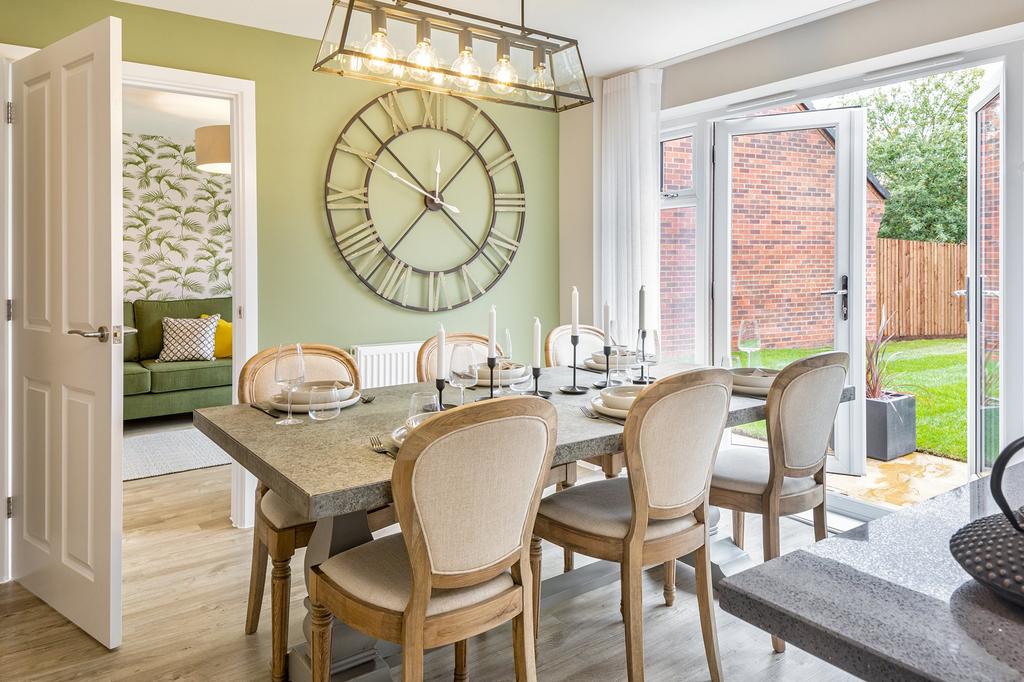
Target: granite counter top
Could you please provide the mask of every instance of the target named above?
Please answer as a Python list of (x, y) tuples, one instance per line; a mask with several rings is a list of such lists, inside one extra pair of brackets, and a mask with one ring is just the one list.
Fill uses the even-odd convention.
[[(372, 404), (359, 403), (342, 411), (338, 418), (324, 422), (305, 421), (300, 425), (279, 428), (271, 417), (245, 404), (195, 410), (193, 424), (240, 464), (296, 508), (312, 519), (381, 507), (391, 501), (390, 481), (393, 459), (369, 449), (369, 436), (388, 434), (406, 420), (410, 395), (417, 390), (434, 390), (432, 383), (370, 389), (365, 392), (377, 396)], [(541, 387), (555, 391), (551, 399), (559, 418), (555, 465), (621, 451), (622, 425), (584, 417), (578, 409), (598, 394), (595, 389), (584, 395), (563, 395), (555, 387), (571, 383), (571, 368), (561, 367), (545, 369)], [(733, 396), (728, 427), (754, 422), (764, 419), (764, 400)], [(598, 375), (580, 370), (578, 382), (588, 386)], [(466, 392), (467, 401), (482, 397), (485, 389)], [(457, 401), (457, 391), (447, 388), (444, 399)], [(844, 399), (852, 399), (853, 389), (848, 388)]]
[[(1024, 678), (1024, 611), (999, 599), (968, 576), (948, 553), (950, 535), (973, 519), (999, 512), (989, 492), (989, 481), (984, 478), (923, 503), (862, 525), (858, 528), (723, 580), (719, 587), (721, 608), (851, 673), (870, 680), (1019, 680)], [(1024, 502), (1024, 464), (1008, 468), (1004, 484), (1011, 503)]]

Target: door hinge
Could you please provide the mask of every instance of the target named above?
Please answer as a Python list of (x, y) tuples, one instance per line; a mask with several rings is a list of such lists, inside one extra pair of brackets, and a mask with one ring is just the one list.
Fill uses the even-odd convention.
[(13, 299), (6, 299), (6, 317), (7, 321), (12, 321), (13, 319), (14, 310)]
[(13, 497), (6, 497), (6, 518), (10, 519), (13, 518)]
[(12, 101), (8, 101), (6, 104), (6, 122), (9, 124), (13, 124), (14, 120), (14, 105)]

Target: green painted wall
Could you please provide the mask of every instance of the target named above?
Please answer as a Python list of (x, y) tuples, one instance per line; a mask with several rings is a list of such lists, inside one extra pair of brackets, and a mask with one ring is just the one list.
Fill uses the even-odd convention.
[(512, 327), (515, 356), (527, 360), (533, 315), (539, 315), (546, 330), (557, 323), (558, 243), (558, 119), (555, 115), (504, 105), (482, 104), (507, 136), (521, 165), (529, 201), (523, 246), (508, 273), (486, 296), (459, 310), (435, 314), (410, 313), (381, 300), (356, 280), (333, 247), (322, 204), (323, 181), (328, 155), (341, 127), (359, 107), (388, 89), (375, 83), (339, 78), (310, 71), (319, 44), (311, 40), (105, 0), (1, 0), (0, 5), (0, 42), (39, 48), (110, 14), (122, 18), (125, 60), (254, 80), (257, 94), (259, 301), (260, 346), (292, 341), (326, 342), (346, 347), (358, 343), (419, 340), (433, 334), (439, 321), (452, 331), (486, 331), (486, 311), (492, 303), (498, 306), (499, 327)]

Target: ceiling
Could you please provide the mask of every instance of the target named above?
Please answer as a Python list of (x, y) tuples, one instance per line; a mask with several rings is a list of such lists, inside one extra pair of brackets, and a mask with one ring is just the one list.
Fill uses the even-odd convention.
[(161, 135), (177, 140), (190, 141), (194, 138), (194, 129), (201, 126), (230, 123), (230, 104), (227, 100), (126, 86), (123, 91), (123, 116), (125, 132), (138, 134)]
[[(754, 36), (876, 1), (872, 0), (785, 0), (781, 2), (761, 0), (643, 0), (631, 2), (620, 0), (526, 0), (526, 22), (528, 26), (578, 39), (588, 75), (606, 76), (643, 66), (658, 64), (742, 38)], [(132, 4), (142, 5), (290, 34), (321, 39), (331, 0), (140, 0), (123, 0)], [(434, 0), (447, 6), (502, 20), (519, 21), (519, 4), (513, 0)]]

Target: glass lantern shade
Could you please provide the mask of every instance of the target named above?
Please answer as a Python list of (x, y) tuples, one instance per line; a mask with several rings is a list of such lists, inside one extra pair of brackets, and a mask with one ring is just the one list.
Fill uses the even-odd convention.
[(499, 21), (417, 0), (405, 0), (399, 4), (392, 0), (335, 0), (313, 70), (448, 94), (558, 112), (593, 101), (576, 41), (506, 22)]

